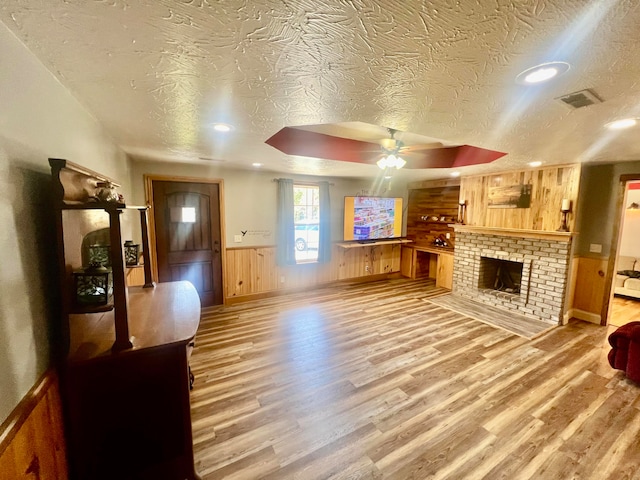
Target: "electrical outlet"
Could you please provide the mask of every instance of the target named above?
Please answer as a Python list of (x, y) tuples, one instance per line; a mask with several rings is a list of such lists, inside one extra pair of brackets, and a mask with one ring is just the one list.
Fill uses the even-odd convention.
[(446, 232), (445, 234), (445, 238), (448, 239), (452, 238), (451, 237), (451, 236), (450, 232)]
[(234, 235), (234, 242), (237, 243), (242, 243), (242, 235)]
[(366, 265), (365, 267), (365, 271), (368, 272), (370, 272), (370, 268), (369, 265)]

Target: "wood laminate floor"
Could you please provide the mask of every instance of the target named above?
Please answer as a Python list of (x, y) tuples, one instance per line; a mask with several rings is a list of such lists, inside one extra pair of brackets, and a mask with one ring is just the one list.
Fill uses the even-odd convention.
[(196, 467), (204, 479), (429, 479), (640, 479), (640, 388), (606, 363), (608, 329), (577, 320), (529, 340), (428, 302), (428, 297), (444, 293), (428, 281), (393, 280), (368, 284), (345, 285), (215, 309), (205, 309), (191, 363), (197, 381), (191, 397)]
[(613, 298), (611, 310), (609, 317), (609, 324), (615, 326), (621, 326), (633, 321), (640, 321), (640, 299), (620, 296), (614, 296)]

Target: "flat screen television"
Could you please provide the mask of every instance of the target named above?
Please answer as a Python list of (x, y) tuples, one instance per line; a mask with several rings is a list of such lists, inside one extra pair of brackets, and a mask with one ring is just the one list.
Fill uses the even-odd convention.
[(346, 196), (344, 202), (344, 241), (372, 241), (382, 239), (398, 238), (402, 236), (402, 198), (389, 198), (366, 196)]

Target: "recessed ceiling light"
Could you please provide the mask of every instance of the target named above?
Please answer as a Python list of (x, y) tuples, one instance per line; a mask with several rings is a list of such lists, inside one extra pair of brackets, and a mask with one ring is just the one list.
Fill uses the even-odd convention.
[(391, 175), (387, 175), (383, 177), (385, 178), (383, 179), (389, 180), (393, 177)]
[(229, 132), (233, 130), (233, 126), (223, 123), (214, 123), (212, 128), (216, 131), (221, 132)]
[(452, 172), (451, 175), (453, 177), (458, 177), (460, 176), (460, 172), (454, 171), (456, 172)]
[(629, 128), (634, 126), (638, 123), (636, 118), (624, 118), (626, 119), (621, 119), (607, 123), (605, 127), (611, 130), (617, 130)]
[(527, 85), (531, 85), (541, 83), (549, 80), (566, 72), (570, 69), (570, 65), (565, 62), (549, 62), (532, 67), (520, 73), (516, 78), (516, 83)]
[(255, 167), (261, 167), (262, 165), (262, 163), (254, 162), (256, 163), (252, 163), (252, 166)]
[(540, 161), (532, 161), (534, 162), (530, 162), (529, 165), (531, 167), (538, 167), (542, 165), (542, 162)]

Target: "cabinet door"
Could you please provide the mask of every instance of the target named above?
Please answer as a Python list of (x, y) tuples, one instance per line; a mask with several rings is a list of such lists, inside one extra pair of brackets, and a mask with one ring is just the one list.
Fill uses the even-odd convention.
[(401, 275), (414, 279), (415, 279), (415, 250), (412, 248), (402, 246), (401, 251)]
[(445, 288), (452, 289), (453, 277), (453, 272), (454, 256), (449, 254), (439, 254), (437, 264), (437, 275), (436, 286)]
[(140, 480), (175, 479), (196, 479), (193, 457), (187, 358), (185, 345), (176, 344), (154, 349), (145, 349), (109, 358), (104, 358), (67, 366), (65, 378), (67, 404), (69, 413), (69, 449), (74, 478), (92, 480), (135, 479)]

